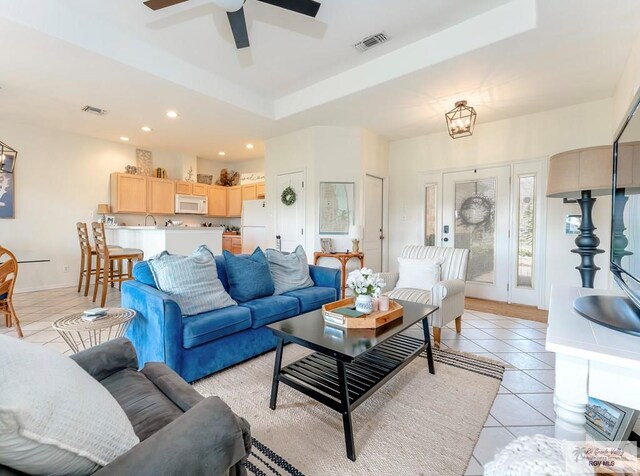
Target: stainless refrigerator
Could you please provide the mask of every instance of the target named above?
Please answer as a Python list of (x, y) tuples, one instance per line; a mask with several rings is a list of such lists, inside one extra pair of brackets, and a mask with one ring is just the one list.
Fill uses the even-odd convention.
[(243, 203), (241, 221), (242, 253), (252, 253), (258, 245), (264, 250), (267, 244), (266, 229), (267, 220), (265, 202), (264, 200), (245, 200)]

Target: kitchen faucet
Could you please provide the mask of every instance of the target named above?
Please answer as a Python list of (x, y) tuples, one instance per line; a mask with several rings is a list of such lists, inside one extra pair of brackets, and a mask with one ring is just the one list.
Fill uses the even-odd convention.
[(145, 226), (147, 226), (147, 218), (151, 217), (153, 220), (154, 226), (157, 226), (157, 224), (156, 220), (154, 216), (150, 214), (147, 214), (145, 217)]

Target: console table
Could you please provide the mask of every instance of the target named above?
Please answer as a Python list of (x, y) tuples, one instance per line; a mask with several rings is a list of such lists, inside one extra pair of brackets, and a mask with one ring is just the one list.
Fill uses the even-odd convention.
[(332, 253), (318, 252), (314, 252), (314, 264), (318, 265), (317, 264), (320, 258), (334, 258), (339, 260), (341, 264), (341, 288), (342, 294), (341, 298), (344, 299), (345, 297), (346, 283), (346, 266), (348, 261), (353, 258), (359, 259), (361, 268), (364, 267), (364, 253), (358, 252), (340, 252)]
[(573, 309), (573, 301), (578, 297), (596, 294), (619, 294), (612, 291), (565, 287), (552, 287), (546, 345), (546, 350), (556, 353), (556, 378), (554, 398), (554, 405), (556, 414), (555, 431), (556, 438), (577, 441), (585, 441), (585, 412), (588, 396), (635, 409), (640, 409), (640, 338), (607, 328), (584, 318)]

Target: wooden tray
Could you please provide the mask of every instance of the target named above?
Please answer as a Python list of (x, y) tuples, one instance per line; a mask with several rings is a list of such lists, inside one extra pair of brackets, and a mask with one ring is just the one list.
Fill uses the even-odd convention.
[(362, 317), (352, 318), (354, 317), (341, 316), (341, 320), (334, 319), (326, 315), (326, 311), (331, 311), (338, 308), (349, 306), (354, 306), (354, 297), (345, 299), (326, 304), (322, 306), (322, 311), (325, 323), (338, 327), (349, 328), (377, 328), (387, 324), (392, 321), (403, 316), (403, 306), (390, 299), (388, 311), (376, 311)]

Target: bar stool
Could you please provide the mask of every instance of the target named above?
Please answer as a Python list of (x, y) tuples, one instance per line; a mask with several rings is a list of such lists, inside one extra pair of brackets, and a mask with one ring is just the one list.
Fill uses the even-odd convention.
[[(96, 270), (101, 270), (96, 273), (96, 280), (94, 289), (93, 300), (95, 302), (97, 298), (98, 286), (102, 284), (101, 308), (105, 306), (108, 285), (112, 285), (117, 282), (120, 286), (122, 282), (133, 279), (132, 274), (132, 270), (133, 260), (141, 261), (145, 255), (141, 249), (125, 248), (111, 248), (107, 246), (103, 223), (92, 222), (92, 226), (96, 255)], [(126, 260), (128, 262), (126, 273), (122, 266), (118, 266), (114, 267), (114, 262), (123, 262)]]
[[(84, 285), (84, 296), (88, 296), (92, 276), (99, 272), (93, 265), (94, 261), (93, 257), (97, 255), (96, 250), (92, 247), (89, 238), (87, 223), (78, 222), (76, 225), (81, 251), (81, 260), (79, 277), (78, 292), (80, 292), (82, 288), (83, 282), (86, 278)], [(121, 248), (120, 246), (110, 245), (109, 248)], [(120, 262), (118, 262), (118, 269), (120, 269)]]
[(10, 327), (14, 323), (19, 337), (22, 338), (23, 334), (18, 317), (13, 306), (12, 298), (16, 279), (18, 272), (18, 264), (14, 254), (0, 245), (0, 313), (4, 314), (6, 327)]

